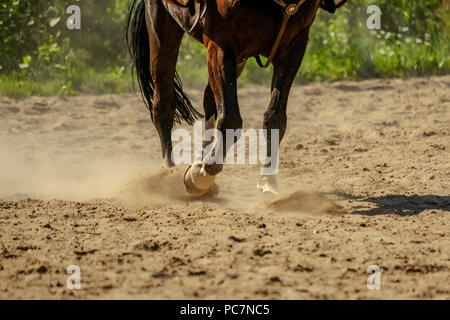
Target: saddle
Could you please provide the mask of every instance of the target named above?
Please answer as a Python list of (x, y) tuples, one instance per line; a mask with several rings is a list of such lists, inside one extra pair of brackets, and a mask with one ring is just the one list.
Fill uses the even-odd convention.
[[(194, 30), (200, 20), (204, 15), (207, 9), (208, 0), (163, 0), (162, 2), (169, 13), (185, 32), (190, 33)], [(274, 45), (268, 58), (265, 64), (263, 64), (259, 56), (255, 57), (260, 67), (266, 68), (270, 66), (276, 54), (288, 23), (291, 17), (297, 13), (306, 0), (299, 0), (295, 3), (285, 2), (287, 0), (271, 0), (282, 7), (284, 16), (282, 24)], [(320, 4), (320, 8), (328, 12), (333, 13), (348, 0), (321, 0)]]
[[(336, 9), (343, 5), (346, 1), (340, 0), (322, 0), (320, 6), (322, 9), (331, 13), (334, 13)], [(192, 0), (165, 0), (167, 1), (173, 5), (180, 7), (187, 7), (191, 1)]]

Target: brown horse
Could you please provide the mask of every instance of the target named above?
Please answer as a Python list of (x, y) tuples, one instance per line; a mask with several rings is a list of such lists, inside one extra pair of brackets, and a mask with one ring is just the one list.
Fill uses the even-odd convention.
[[(239, 108), (237, 94), (237, 79), (243, 70), (248, 59), (254, 57), (264, 56), (270, 60), (265, 65), (273, 64), (273, 74), (270, 103), (264, 114), (263, 126), (267, 131), (267, 151), (269, 156), (275, 151), (271, 149), (271, 129), (278, 129), (280, 143), (284, 135), (287, 121), (286, 110), (290, 90), (303, 58), (309, 38), (309, 32), (319, 7), (332, 13), (347, 0), (194, 0), (186, 1), (166, 0), (132, 0), (128, 14), (126, 38), (134, 65), (142, 94), (160, 138), (164, 165), (168, 167), (173, 167), (171, 133), (175, 121), (185, 120), (188, 124), (192, 124), (196, 118), (203, 117), (193, 107), (189, 99), (183, 91), (180, 79), (176, 72), (176, 64), (183, 35), (186, 33), (203, 43), (207, 50), (207, 62), (209, 74), (209, 81), (204, 93), (204, 103), (205, 129), (215, 129), (221, 132), (225, 138), (227, 129), (241, 130), (243, 123)], [(185, 184), (189, 193), (197, 195), (206, 193), (214, 182), (214, 178), (223, 168), (223, 162), (206, 159), (190, 167), (185, 176)], [(262, 175), (257, 187), (264, 191), (276, 191), (275, 175)], [(226, 148), (218, 147), (219, 159), (223, 159), (227, 152)], [(233, 137), (234, 141), (228, 143), (217, 140), (213, 143), (231, 146), (237, 138)], [(214, 151), (209, 156), (217, 156)]]

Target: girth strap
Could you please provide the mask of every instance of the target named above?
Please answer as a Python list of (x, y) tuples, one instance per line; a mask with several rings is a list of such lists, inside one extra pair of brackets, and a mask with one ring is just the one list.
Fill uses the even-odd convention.
[(301, 0), (296, 4), (287, 4), (282, 0), (272, 0), (284, 8), (283, 15), (283, 19), (282, 23), (281, 28), (277, 36), (275, 43), (267, 60), (265, 64), (263, 64), (259, 56), (255, 57), (257, 62), (261, 68), (268, 68), (273, 61), (277, 53), (283, 37), (286, 30), (286, 28), (291, 17), (296, 14), (301, 6), (307, 0)]

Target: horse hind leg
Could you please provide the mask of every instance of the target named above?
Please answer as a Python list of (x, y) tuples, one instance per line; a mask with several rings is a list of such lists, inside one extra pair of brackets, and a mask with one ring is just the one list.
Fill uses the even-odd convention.
[(162, 149), (163, 166), (168, 167), (173, 167), (171, 133), (173, 128), (176, 111), (176, 84), (174, 80), (176, 73), (176, 66), (179, 50), (184, 32), (181, 28), (172, 21), (163, 6), (151, 0), (149, 10), (146, 11), (146, 22), (149, 35), (150, 49), (150, 70), (151, 76), (154, 86), (152, 117), (153, 121), (159, 135)]

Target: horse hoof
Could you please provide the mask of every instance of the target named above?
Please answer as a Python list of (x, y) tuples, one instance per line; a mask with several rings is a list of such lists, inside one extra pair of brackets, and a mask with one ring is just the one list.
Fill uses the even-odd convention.
[(257, 189), (261, 191), (264, 195), (274, 195), (278, 194), (278, 190), (277, 186), (276, 177), (274, 176), (261, 176), (261, 177), (257, 184)]
[(202, 164), (195, 164), (188, 167), (185, 173), (184, 178), (184, 183), (187, 191), (190, 195), (197, 196), (201, 196), (207, 193), (213, 185), (215, 180), (215, 176), (209, 175), (203, 168)]

